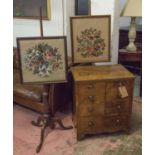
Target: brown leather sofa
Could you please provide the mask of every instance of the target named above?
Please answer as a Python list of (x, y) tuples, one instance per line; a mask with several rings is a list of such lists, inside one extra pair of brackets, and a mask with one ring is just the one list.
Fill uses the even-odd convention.
[[(44, 87), (44, 85), (40, 84), (41, 85), (31, 84), (22, 84), (21, 82), (20, 67), (18, 53), (17, 48), (14, 47), (13, 50), (13, 102), (15, 103), (26, 107), (41, 113), (48, 113), (49, 111), (49, 104), (52, 105), (53, 114), (57, 110), (60, 105), (62, 105), (67, 104), (68, 100), (66, 97), (69, 98), (68, 96), (72, 95), (71, 94), (69, 95), (68, 83), (63, 84), (55, 84), (54, 87), (54, 91), (50, 84), (48, 87)], [(68, 62), (69, 65), (71, 63), (70, 58)], [(48, 93), (45, 93), (45, 89), (46, 91)]]

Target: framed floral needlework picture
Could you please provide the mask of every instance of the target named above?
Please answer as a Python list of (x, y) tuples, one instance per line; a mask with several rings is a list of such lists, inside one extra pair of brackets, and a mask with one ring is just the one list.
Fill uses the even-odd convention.
[(72, 55), (73, 61), (74, 63), (99, 62), (106, 62), (110, 61), (110, 46), (111, 38), (110, 40), (111, 34), (111, 16), (109, 15), (101, 15), (97, 16), (80, 16), (72, 17), (70, 18), (71, 30), (72, 51)]
[(60, 37), (46, 37), (42, 38), (38, 37), (24, 38), (17, 38), (17, 45), (19, 54), (19, 58), (21, 66), (21, 72), (22, 82), (25, 83), (57, 83), (66, 82), (67, 80), (67, 60), (66, 37), (62, 36), (63, 37), (58, 36)]

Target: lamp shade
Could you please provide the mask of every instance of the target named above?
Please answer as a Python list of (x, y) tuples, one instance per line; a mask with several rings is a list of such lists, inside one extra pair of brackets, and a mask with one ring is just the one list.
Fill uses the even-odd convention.
[(124, 8), (121, 13), (121, 16), (136, 17), (141, 17), (142, 15), (142, 0), (127, 0), (127, 1)]

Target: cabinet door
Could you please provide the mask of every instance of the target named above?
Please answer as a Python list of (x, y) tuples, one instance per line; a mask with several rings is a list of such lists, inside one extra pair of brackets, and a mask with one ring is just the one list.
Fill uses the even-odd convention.
[[(110, 115), (119, 114), (128, 112), (131, 108), (133, 91), (133, 80), (119, 80), (117, 81), (107, 82), (106, 87), (106, 101), (105, 110), (105, 114)], [(119, 90), (120, 85), (121, 86), (125, 86), (127, 90), (128, 96), (124, 98), (121, 98)]]

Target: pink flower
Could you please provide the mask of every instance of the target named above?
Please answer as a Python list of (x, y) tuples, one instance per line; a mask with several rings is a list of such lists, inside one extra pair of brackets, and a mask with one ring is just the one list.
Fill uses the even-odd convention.
[(52, 60), (53, 56), (51, 52), (45, 52), (43, 55), (44, 59), (47, 60), (47, 61)]
[(94, 48), (92, 47), (88, 47), (87, 49), (89, 53), (92, 53), (94, 50)]

